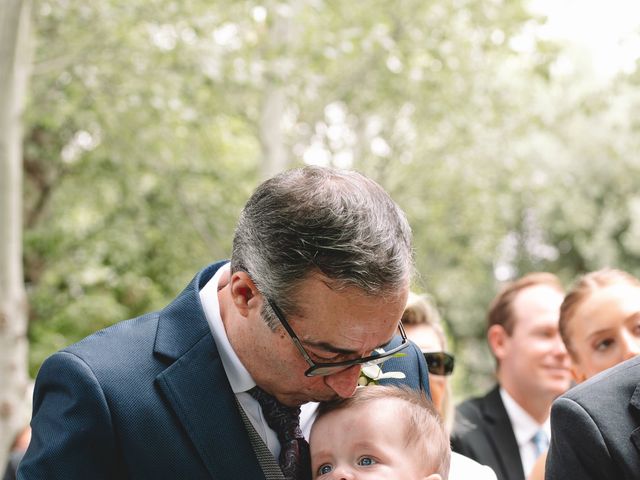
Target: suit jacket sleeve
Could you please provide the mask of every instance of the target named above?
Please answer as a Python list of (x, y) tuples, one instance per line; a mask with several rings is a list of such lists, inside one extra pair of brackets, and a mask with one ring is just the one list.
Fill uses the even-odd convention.
[(65, 480), (88, 479), (100, 480), (118, 477), (115, 455), (115, 443), (108, 404), (101, 388), (89, 366), (78, 357), (68, 352), (59, 352), (48, 359), (42, 366), (37, 379), (34, 394), (34, 407), (32, 421), (32, 440), (18, 471), (18, 480), (55, 479)]
[(551, 414), (552, 436), (546, 467), (545, 480), (565, 480), (578, 479), (583, 480), (611, 478), (616, 469), (599, 428), (589, 414), (580, 404), (569, 398), (559, 398), (553, 405)]

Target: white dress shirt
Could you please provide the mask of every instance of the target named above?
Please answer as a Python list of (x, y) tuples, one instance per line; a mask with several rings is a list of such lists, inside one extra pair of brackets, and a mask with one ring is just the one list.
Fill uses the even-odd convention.
[(537, 459), (536, 447), (532, 439), (541, 428), (550, 439), (550, 421), (549, 417), (543, 424), (540, 424), (534, 419), (502, 388), (500, 388), (500, 394), (511, 423), (513, 430), (519, 449), (524, 473), (526, 478), (529, 475)]
[[(258, 401), (247, 392), (257, 384), (241, 362), (229, 342), (221, 316), (218, 298), (219, 282), (222, 275), (229, 271), (230, 267), (228, 263), (222, 266), (199, 292), (201, 304), (214, 339), (227, 377), (233, 391), (252, 424), (276, 459), (278, 458), (280, 451), (280, 444), (276, 434), (267, 424)], [(301, 419), (301, 428), (307, 439), (316, 412), (317, 404), (312, 402), (302, 406)]]
[(469, 458), (455, 452), (451, 452), (450, 469), (448, 479), (451, 480), (497, 480), (497, 477), (494, 471), (488, 466), (483, 465)]

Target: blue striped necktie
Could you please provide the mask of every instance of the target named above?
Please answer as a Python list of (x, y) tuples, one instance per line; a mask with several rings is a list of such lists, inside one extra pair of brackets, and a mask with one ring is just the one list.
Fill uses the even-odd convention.
[(535, 448), (536, 458), (537, 458), (545, 451), (546, 451), (549, 445), (549, 441), (547, 436), (545, 432), (541, 429), (536, 432), (536, 434), (531, 438)]

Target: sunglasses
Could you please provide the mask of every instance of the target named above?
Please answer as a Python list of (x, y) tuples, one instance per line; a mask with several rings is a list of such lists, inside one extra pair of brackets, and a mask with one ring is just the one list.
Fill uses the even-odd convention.
[(451, 375), (454, 369), (455, 363), (455, 357), (450, 353), (439, 351), (441, 352), (423, 352), (428, 368), (430, 374), (445, 376)]

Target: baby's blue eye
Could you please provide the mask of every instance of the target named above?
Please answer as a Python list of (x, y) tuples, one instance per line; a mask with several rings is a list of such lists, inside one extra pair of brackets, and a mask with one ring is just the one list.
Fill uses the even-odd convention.
[(370, 457), (361, 457), (358, 461), (358, 465), (363, 466), (370, 466), (376, 463), (376, 461)]
[(329, 464), (325, 464), (321, 466), (320, 466), (318, 470), (318, 474), (321, 475), (323, 475), (329, 473), (333, 470), (332, 466)]

